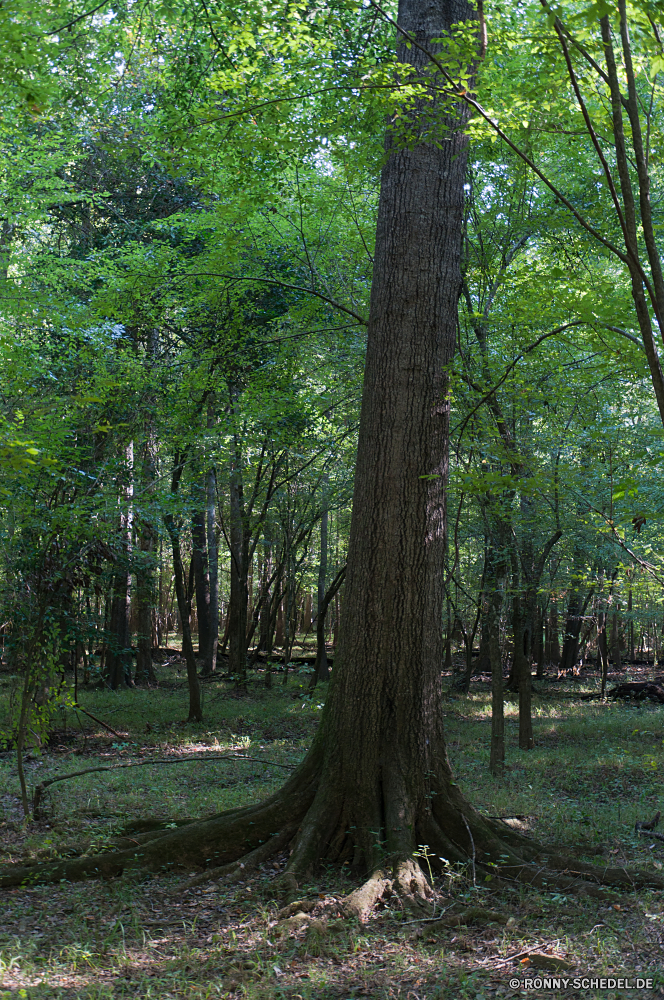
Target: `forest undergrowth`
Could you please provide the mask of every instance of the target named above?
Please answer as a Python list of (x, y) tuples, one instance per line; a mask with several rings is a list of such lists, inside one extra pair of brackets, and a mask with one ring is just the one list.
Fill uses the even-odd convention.
[[(422, 1000), (526, 995), (509, 980), (554, 977), (652, 978), (648, 989), (567, 989), (565, 996), (664, 996), (664, 906), (657, 892), (614, 893), (609, 902), (524, 887), (494, 889), (467, 868), (452, 867), (434, 879), (435, 909), (431, 922), (414, 922), (395, 898), (387, 899), (366, 924), (344, 917), (342, 900), (362, 879), (347, 866), (324, 868), (289, 900), (277, 896), (275, 881), (287, 862), (285, 853), (240, 882), (216, 881), (185, 888), (190, 871), (10, 890), (0, 896), (0, 998), (226, 998), (256, 1000), (347, 1000), (358, 997)], [(183, 663), (160, 667), (156, 690), (82, 690), (79, 703), (116, 731), (115, 736), (70, 709), (64, 712), (47, 746), (30, 750), (25, 764), (31, 789), (48, 778), (97, 766), (168, 760), (179, 762), (88, 774), (52, 785), (45, 794), (43, 819), (26, 826), (22, 821), (14, 756), (10, 749), (0, 755), (1, 863), (26, 863), (66, 855), (71, 850), (103, 851), (117, 836), (136, 837), (154, 822), (173, 823), (257, 801), (278, 788), (288, 768), (302, 760), (316, 728), (325, 689), (307, 694), (307, 677), (294, 675), (285, 688), (276, 674), (273, 690), (266, 692), (259, 674), (245, 697), (236, 697), (231, 684), (216, 679), (205, 683), (204, 724), (183, 723), (186, 683)], [(503, 782), (489, 777), (490, 695), (488, 683), (476, 680), (469, 696), (450, 694), (445, 701), (449, 758), (462, 789), (485, 813), (596, 864), (662, 870), (664, 843), (634, 836), (634, 821), (649, 819), (661, 804), (661, 776), (664, 765), (664, 707), (581, 700), (598, 686), (596, 676), (589, 674), (575, 682), (534, 681), (535, 750), (518, 750), (518, 705), (506, 701), (507, 770)], [(4, 715), (9, 680), (0, 674), (0, 712)], [(427, 870), (427, 845), (421, 845), (419, 862)], [(562, 995), (542, 987), (537, 995)]]

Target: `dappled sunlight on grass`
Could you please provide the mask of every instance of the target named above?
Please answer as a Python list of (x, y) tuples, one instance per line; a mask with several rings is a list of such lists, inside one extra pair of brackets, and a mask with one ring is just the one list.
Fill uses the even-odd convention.
[[(120, 998), (208, 1000), (345, 1000), (361, 996), (451, 1000), (504, 995), (512, 957), (535, 946), (561, 955), (583, 971), (645, 970), (663, 924), (659, 894), (641, 893), (607, 917), (605, 904), (576, 900), (574, 896), (525, 889), (493, 895), (491, 904), (512, 914), (508, 926), (482, 926), (415, 938), (400, 910), (379, 911), (370, 926), (351, 923), (318, 954), (309, 954), (304, 934), (279, 941), (269, 931), (277, 919), (273, 879), (286, 862), (286, 854), (236, 887), (220, 882), (187, 893), (173, 892), (188, 872), (148, 876), (139, 873), (103, 882), (18, 889), (4, 894), (0, 933), (0, 1000), (22, 996), (37, 1000), (116, 1000)], [(85, 775), (52, 786), (45, 821), (27, 828), (21, 826), (13, 754), (0, 755), (5, 860), (39, 860), (57, 856), (73, 845), (97, 852), (109, 846), (114, 836), (156, 821), (173, 823), (261, 800), (280, 786), (292, 765), (301, 760), (315, 733), (325, 690), (320, 687), (311, 700), (296, 675), (284, 689), (278, 677), (271, 692), (257, 685), (241, 698), (224, 681), (205, 682), (205, 723), (184, 724), (187, 688), (175, 668), (159, 668), (163, 686), (155, 690), (81, 691), (82, 704), (121, 733), (118, 738), (69, 711), (46, 749), (28, 751), (26, 766), (30, 787), (47, 777), (92, 767), (168, 759), (174, 762)], [(516, 828), (602, 865), (637, 863), (642, 868), (657, 868), (664, 851), (633, 835), (634, 820), (649, 818), (657, 807), (664, 761), (664, 708), (579, 701), (578, 692), (537, 681), (533, 707), (535, 750), (518, 750), (518, 704), (514, 698), (506, 703), (507, 770), (501, 782), (489, 776), (490, 706), (489, 689), (475, 684), (469, 698), (453, 694), (444, 704), (450, 760), (462, 790), (485, 814), (510, 818)], [(327, 893), (342, 894), (355, 884), (348, 868), (324, 867), (302, 893), (315, 901)], [(458, 871), (450, 883), (458, 900), (483, 903), (490, 887), (474, 885), (468, 871)]]
[(617, 842), (629, 857), (638, 858), (641, 865), (652, 866), (657, 860), (633, 835), (634, 821), (648, 819), (658, 807), (664, 770), (664, 706), (647, 704), (604, 703), (573, 700), (567, 692), (535, 680), (543, 695), (533, 697), (534, 750), (521, 752), (518, 747), (518, 702), (505, 702), (507, 769), (502, 783), (489, 778), (487, 771), (490, 739), (490, 692), (475, 690), (470, 697), (455, 696), (446, 710), (446, 727), (451, 763), (466, 795), (490, 815), (529, 815), (535, 835), (574, 844), (586, 841), (595, 845)]

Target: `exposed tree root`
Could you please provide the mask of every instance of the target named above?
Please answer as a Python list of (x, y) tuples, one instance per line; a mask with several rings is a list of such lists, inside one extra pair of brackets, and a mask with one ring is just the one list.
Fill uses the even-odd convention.
[(290, 826), (280, 832), (243, 857), (222, 866), (207, 870), (200, 875), (196, 876), (170, 890), (173, 895), (178, 895), (183, 892), (224, 876), (229, 876), (228, 881), (232, 882), (242, 879), (267, 860), (285, 848), (296, 832), (296, 827)]
[(432, 905), (433, 891), (426, 878), (419, 864), (411, 859), (407, 859), (395, 866), (393, 888), (407, 909), (415, 915), (430, 915), (432, 911)]
[(366, 921), (378, 902), (382, 899), (386, 892), (391, 890), (393, 881), (385, 870), (377, 870), (358, 888), (345, 897), (343, 904), (344, 913), (348, 916), (355, 916), (362, 922)]
[(279, 881), (282, 894), (296, 893), (299, 881), (311, 877), (319, 860), (352, 860), (355, 867), (372, 873), (366, 882), (344, 900), (345, 912), (365, 921), (380, 899), (393, 892), (414, 917), (431, 915), (432, 888), (413, 856), (419, 846), (426, 845), (428, 864), (440, 871), (450, 871), (450, 865), (470, 865), (475, 881), (498, 888), (519, 883), (550, 891), (556, 889), (608, 899), (607, 889), (631, 890), (645, 885), (664, 889), (664, 879), (651, 873), (595, 865), (579, 861), (542, 845), (498, 821), (482, 816), (465, 799), (453, 781), (445, 758), (435, 771), (429, 771), (425, 793), (414, 797), (397, 769), (383, 768), (382, 779), (363, 796), (346, 795), (332, 768), (325, 770), (322, 733), (307, 757), (278, 793), (259, 805), (237, 809), (174, 829), (149, 831), (116, 839), (117, 850), (91, 856), (71, 857), (32, 866), (11, 866), (0, 870), (0, 887), (116, 876), (131, 870), (165, 871), (184, 866), (207, 869), (201, 875), (178, 886), (178, 892), (218, 877), (241, 878), (293, 840), (293, 848), (286, 871)]
[(355, 916), (362, 922), (366, 921), (378, 902), (387, 895), (395, 894), (409, 911), (420, 916), (431, 916), (433, 891), (419, 865), (413, 859), (406, 859), (395, 864), (391, 873), (383, 869), (375, 871), (364, 884), (343, 899), (343, 911), (348, 916)]
[(316, 772), (315, 761), (309, 756), (279, 792), (258, 805), (231, 810), (201, 821), (196, 821), (174, 830), (151, 831), (133, 838), (122, 838), (123, 842), (131, 841), (131, 845), (122, 850), (71, 859), (65, 859), (29, 866), (10, 866), (0, 869), (0, 888), (26, 884), (42, 884), (63, 881), (79, 881), (88, 878), (112, 878), (132, 870), (166, 871), (178, 867), (219, 865), (237, 861), (287, 829), (291, 832), (305, 815), (314, 797)]

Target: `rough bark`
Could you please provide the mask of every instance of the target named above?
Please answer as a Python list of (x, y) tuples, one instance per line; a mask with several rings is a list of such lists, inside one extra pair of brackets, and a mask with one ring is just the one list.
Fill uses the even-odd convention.
[[(320, 855), (362, 857), (367, 870), (407, 858), (421, 841), (449, 854), (448, 839), (452, 826), (460, 843), (468, 843), (459, 810), (450, 807), (451, 780), (442, 731), (440, 671), (443, 660), (443, 563), (445, 540), (445, 481), (447, 469), (448, 406), (445, 368), (454, 353), (466, 145), (459, 111), (423, 102), (410, 114), (417, 133), (411, 148), (404, 148), (387, 134), (387, 159), (382, 175), (353, 506), (341, 628), (330, 692), (321, 727), (325, 751), (323, 775), (288, 867), (303, 874)], [(471, 17), (469, 4), (401, 0), (398, 23), (426, 46), (454, 23)], [(398, 58), (421, 70), (427, 63), (420, 50), (400, 44)]]

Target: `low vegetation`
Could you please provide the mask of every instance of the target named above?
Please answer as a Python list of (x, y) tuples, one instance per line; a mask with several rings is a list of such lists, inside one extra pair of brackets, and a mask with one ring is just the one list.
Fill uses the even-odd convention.
[[(290, 900), (277, 891), (275, 877), (286, 866), (287, 851), (245, 879), (219, 879), (186, 888), (193, 869), (83, 883), (17, 888), (3, 894), (0, 946), (1, 998), (224, 998), (349, 1000), (354, 997), (397, 998), (487, 997), (513, 994), (509, 979), (552, 975), (651, 978), (655, 992), (664, 986), (660, 965), (664, 915), (660, 892), (613, 893), (606, 901), (524, 887), (497, 889), (473, 876), (472, 863), (434, 876), (433, 921), (414, 921), (395, 897), (386, 899), (366, 923), (344, 916), (343, 898), (362, 881), (351, 865), (324, 868)], [(173, 763), (93, 773), (55, 784), (43, 796), (44, 819), (24, 825), (13, 752), (0, 757), (3, 862), (25, 864), (81, 851), (98, 852), (114, 846), (117, 837), (136, 837), (156, 823), (169, 824), (257, 801), (279, 788), (286, 766), (300, 763), (316, 729), (325, 688), (308, 695), (308, 677), (299, 674), (267, 691), (259, 675), (244, 698), (235, 697), (232, 684), (216, 678), (204, 684), (205, 724), (183, 723), (187, 684), (183, 663), (158, 667), (159, 688), (135, 691), (92, 689), (81, 692), (81, 704), (117, 731), (116, 737), (69, 708), (64, 710), (46, 746), (29, 750), (25, 764), (30, 788), (54, 776), (94, 767), (170, 759)], [(534, 751), (518, 751), (518, 704), (506, 701), (507, 769), (502, 782), (489, 777), (490, 685), (475, 681), (469, 695), (448, 695), (445, 722), (451, 761), (462, 790), (482, 811), (546, 842), (573, 845), (575, 856), (602, 865), (662, 869), (663, 843), (634, 835), (634, 822), (650, 817), (658, 808), (664, 759), (664, 709), (651, 703), (589, 702), (581, 697), (597, 689), (598, 677), (590, 673), (574, 682), (537, 681), (533, 701)], [(421, 844), (419, 863), (428, 872), (427, 847)], [(3, 675), (2, 696), (6, 706), (10, 683)], [(646, 989), (629, 992), (635, 998), (655, 995)], [(584, 996), (607, 996), (607, 990), (586, 990)], [(238, 760), (218, 760), (220, 754), (237, 755)]]

